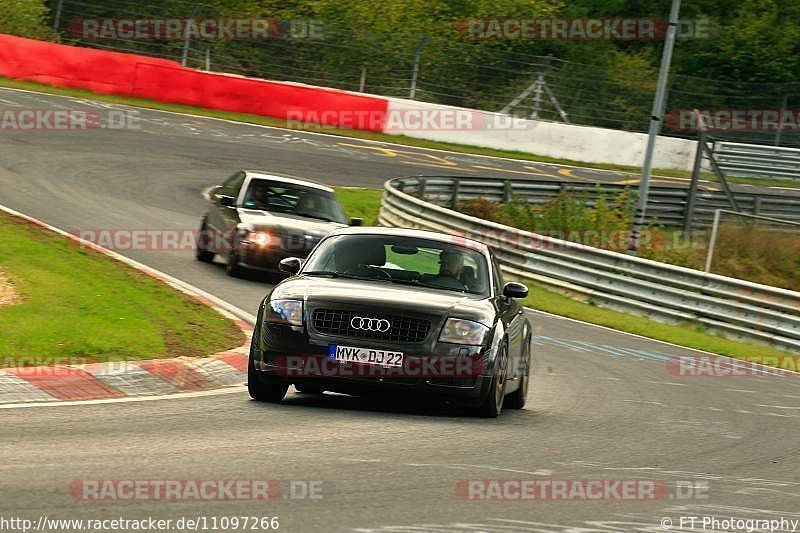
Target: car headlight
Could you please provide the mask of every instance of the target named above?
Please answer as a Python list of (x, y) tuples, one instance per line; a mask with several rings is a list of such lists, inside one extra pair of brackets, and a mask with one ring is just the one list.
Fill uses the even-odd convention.
[(268, 321), (296, 326), (302, 326), (303, 322), (303, 302), (296, 300), (273, 300), (269, 302), (267, 319)]
[(449, 318), (445, 324), (439, 338), (440, 342), (468, 345), (482, 345), (485, 337), (490, 328), (480, 323), (468, 320), (453, 318)]
[(263, 231), (248, 231), (245, 238), (244, 243), (258, 247), (267, 247), (271, 245), (273, 241), (273, 236), (269, 232)]

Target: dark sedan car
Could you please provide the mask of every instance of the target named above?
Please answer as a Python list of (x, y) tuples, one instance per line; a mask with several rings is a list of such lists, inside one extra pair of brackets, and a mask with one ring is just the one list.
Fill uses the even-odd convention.
[[(348, 221), (332, 189), (312, 182), (242, 170), (236, 173), (219, 186), (213, 188), (210, 197), (212, 204), (202, 220), (198, 237), (196, 258), (210, 263), (217, 254), (225, 257), (228, 275), (238, 276), (246, 269), (278, 273), (278, 264), (281, 259), (294, 256), (305, 257), (320, 239), (335, 229), (347, 226)], [(361, 219), (350, 219), (349, 225), (361, 225)]]
[(527, 296), (527, 287), (515, 282), (504, 283), (496, 260), (486, 245), (463, 238), (423, 231), (391, 228), (348, 228), (334, 231), (320, 242), (306, 261), (290, 257), (281, 262), (281, 268), (294, 275), (278, 284), (260, 306), (249, 357), (248, 388), (252, 399), (279, 403), (292, 383), (300, 392), (332, 391), (358, 395), (391, 392), (399, 399), (411, 395), (444, 399), (473, 408), (481, 416), (496, 417), (503, 407), (523, 408), (528, 393), (532, 328), (517, 299)]

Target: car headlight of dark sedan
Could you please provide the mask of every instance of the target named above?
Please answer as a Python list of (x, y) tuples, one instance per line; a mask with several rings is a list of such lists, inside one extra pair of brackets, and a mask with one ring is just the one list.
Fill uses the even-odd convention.
[(272, 322), (295, 326), (302, 326), (303, 322), (303, 302), (298, 300), (271, 300), (267, 307), (267, 321)]
[(453, 318), (449, 318), (446, 322), (439, 337), (439, 342), (467, 345), (482, 345), (489, 328), (481, 323), (463, 319)]

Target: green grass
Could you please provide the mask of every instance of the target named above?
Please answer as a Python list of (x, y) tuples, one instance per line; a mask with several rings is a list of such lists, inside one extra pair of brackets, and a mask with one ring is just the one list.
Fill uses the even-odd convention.
[(206, 355), (239, 346), (244, 342), (244, 335), (233, 322), (189, 297), (130, 267), (39, 227), (0, 212), (0, 267), (21, 299), (20, 303), (0, 308), (0, 356), (4, 358), (23, 357), (84, 357), (87, 362)]
[(383, 191), (379, 189), (348, 187), (336, 187), (335, 192), (347, 216), (352, 217), (362, 218), (364, 226), (372, 226), (377, 225), (378, 214), (380, 209), (380, 203)]
[[(232, 112), (175, 104), (166, 103), (138, 98), (99, 94), (86, 90), (56, 87), (32, 82), (21, 81), (0, 77), (0, 87), (13, 88), (93, 100), (116, 104), (230, 120), (239, 122), (328, 134), (346, 137), (387, 142), (415, 147), (445, 150), (462, 153), (558, 164), (589, 167), (613, 171), (619, 171), (639, 174), (642, 167), (611, 164), (583, 162), (569, 159), (551, 157), (519, 151), (503, 150), (461, 144), (420, 139), (399, 135), (394, 135), (335, 127), (310, 125), (297, 126), (296, 123), (288, 124), (286, 120), (249, 114)], [(766, 180), (742, 178), (729, 178), (729, 182), (750, 183), (767, 186), (774, 185), (800, 188), (800, 183), (787, 180)], [(674, 169), (656, 169), (655, 176), (689, 178), (692, 172)], [(714, 174), (703, 172), (701, 178), (715, 182)]]

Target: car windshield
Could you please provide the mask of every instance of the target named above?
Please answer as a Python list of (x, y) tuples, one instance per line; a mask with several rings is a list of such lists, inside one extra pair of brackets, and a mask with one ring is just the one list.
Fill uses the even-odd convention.
[(481, 295), (488, 295), (490, 285), (486, 258), (481, 252), (447, 242), (389, 235), (339, 235), (323, 241), (304, 266), (302, 273), (306, 275), (321, 275), (373, 280), (379, 282), (406, 284), (427, 288)]
[(243, 207), (247, 208), (294, 215), (302, 217), (342, 223), (346, 221), (343, 211), (334, 194), (324, 190), (277, 181), (262, 179), (252, 179), (245, 194)]

